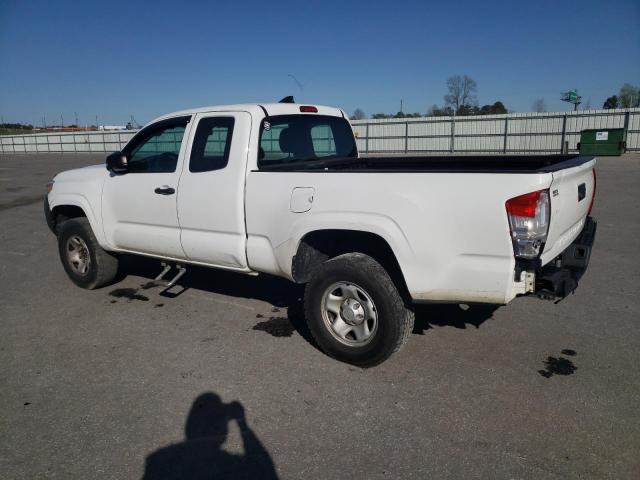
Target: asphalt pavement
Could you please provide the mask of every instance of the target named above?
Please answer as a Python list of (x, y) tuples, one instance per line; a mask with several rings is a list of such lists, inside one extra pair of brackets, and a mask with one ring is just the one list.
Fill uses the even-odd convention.
[(599, 227), (591, 264), (576, 293), (558, 304), (524, 297), (502, 307), (444, 305), (420, 307), (414, 332), (403, 350), (378, 367), (365, 370), (337, 362), (320, 352), (309, 338), (300, 309), (301, 289), (278, 278), (245, 276), (192, 267), (181, 283), (186, 289), (180, 294), (167, 296), (144, 285), (159, 272), (158, 262), (127, 258), (118, 283), (92, 292), (76, 288), (67, 278), (58, 259), (56, 240), (44, 222), (41, 200), (46, 182), (58, 171), (104, 161), (104, 155), (0, 155), (0, 478), (117, 479), (140, 478), (182, 478), (175, 473), (186, 472), (185, 478), (277, 478), (288, 479), (399, 478), (432, 479), (640, 479), (640, 155), (598, 159), (598, 191), (594, 211)]

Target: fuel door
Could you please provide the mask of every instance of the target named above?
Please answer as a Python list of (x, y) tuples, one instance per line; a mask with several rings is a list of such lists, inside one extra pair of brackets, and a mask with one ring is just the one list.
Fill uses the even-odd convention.
[(295, 187), (292, 191), (290, 202), (290, 208), (291, 212), (297, 213), (301, 213), (309, 211), (312, 207), (312, 204), (314, 200), (315, 189), (312, 187)]

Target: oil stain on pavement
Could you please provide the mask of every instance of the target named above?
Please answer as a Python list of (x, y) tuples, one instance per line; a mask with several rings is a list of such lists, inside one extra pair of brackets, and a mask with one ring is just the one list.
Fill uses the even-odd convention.
[[(549, 378), (555, 375), (572, 375), (578, 369), (571, 360), (563, 357), (558, 357), (548, 356), (544, 362), (545, 370), (538, 370), (538, 373), (545, 378)], [(571, 349), (564, 349), (560, 352), (564, 355), (571, 356), (576, 356), (576, 351)]]

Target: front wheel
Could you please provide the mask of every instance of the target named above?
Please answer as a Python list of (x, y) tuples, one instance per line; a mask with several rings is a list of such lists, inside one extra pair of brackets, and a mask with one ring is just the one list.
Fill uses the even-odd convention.
[(413, 328), (414, 316), (413, 311), (406, 307), (396, 286), (384, 268), (375, 259), (360, 253), (348, 253), (329, 260), (320, 266), (305, 289), (305, 314), (310, 331), (321, 348), (329, 355), (339, 360), (365, 367), (377, 365), (388, 358), (404, 344)]
[(117, 274), (118, 266), (118, 261), (117, 257), (103, 250), (98, 243), (87, 219), (82, 217), (65, 220), (59, 228), (58, 243), (60, 259), (68, 276), (77, 286), (87, 289), (94, 289), (111, 283)]

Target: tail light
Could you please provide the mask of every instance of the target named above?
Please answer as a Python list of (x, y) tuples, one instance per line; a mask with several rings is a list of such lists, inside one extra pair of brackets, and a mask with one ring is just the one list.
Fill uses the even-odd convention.
[(593, 177), (593, 190), (592, 197), (589, 208), (588, 213), (588, 215), (590, 215), (594, 204), (596, 192), (596, 172), (595, 167), (592, 171)]
[(546, 240), (549, 226), (550, 210), (549, 190), (541, 190), (509, 199), (505, 204), (509, 222), (514, 252), (516, 257), (528, 259), (536, 258), (541, 252), (542, 246)]
[(318, 111), (317, 107), (313, 106), (304, 106), (304, 105), (299, 107), (300, 112), (313, 113), (317, 113)]

